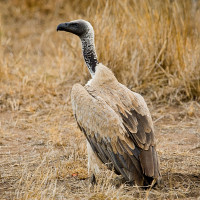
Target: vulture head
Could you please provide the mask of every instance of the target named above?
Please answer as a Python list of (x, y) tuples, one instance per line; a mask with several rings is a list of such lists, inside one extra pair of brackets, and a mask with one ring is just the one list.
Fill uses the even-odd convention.
[(92, 37), (94, 35), (94, 31), (92, 25), (87, 21), (81, 19), (79, 20), (75, 20), (70, 22), (62, 23), (57, 26), (57, 31), (64, 31), (72, 33), (78, 36), (82, 39), (83, 38)]

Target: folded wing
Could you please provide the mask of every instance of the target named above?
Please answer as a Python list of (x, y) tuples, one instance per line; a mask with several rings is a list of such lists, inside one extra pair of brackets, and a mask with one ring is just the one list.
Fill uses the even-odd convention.
[[(73, 111), (79, 127), (85, 135), (93, 150), (100, 160), (110, 169), (114, 169), (117, 174), (121, 174), (125, 179), (127, 181), (135, 183), (142, 186), (151, 184), (152, 180), (160, 177), (158, 160), (155, 148), (153, 128), (151, 117), (145, 102), (144, 101), (138, 94), (130, 92), (130, 90), (122, 88), (122, 90), (117, 97), (111, 94), (110, 98), (105, 97), (93, 89), (88, 87), (87, 89), (79, 84), (74, 84), (71, 95)], [(118, 99), (114, 102), (113, 98)]]

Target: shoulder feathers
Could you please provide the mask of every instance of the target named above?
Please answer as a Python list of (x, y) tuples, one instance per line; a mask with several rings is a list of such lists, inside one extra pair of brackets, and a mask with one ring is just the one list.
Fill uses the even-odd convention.
[(127, 181), (135, 183), (142, 186), (151, 184), (152, 180), (160, 178), (159, 165), (157, 155), (155, 148), (154, 131), (151, 116), (146, 104), (142, 96), (129, 90), (128, 88), (118, 82), (111, 70), (101, 64), (97, 64), (95, 75), (88, 85), (84, 87), (79, 84), (75, 84), (72, 89), (71, 96), (73, 111), (79, 127), (85, 135), (93, 150), (100, 160), (107, 165), (109, 169), (114, 169), (117, 174), (121, 174), (125, 179)]

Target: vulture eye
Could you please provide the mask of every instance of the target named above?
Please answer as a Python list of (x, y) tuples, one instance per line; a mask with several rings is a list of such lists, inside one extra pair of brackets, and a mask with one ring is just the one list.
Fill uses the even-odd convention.
[(75, 28), (78, 28), (78, 24), (76, 23), (72, 23), (71, 26)]

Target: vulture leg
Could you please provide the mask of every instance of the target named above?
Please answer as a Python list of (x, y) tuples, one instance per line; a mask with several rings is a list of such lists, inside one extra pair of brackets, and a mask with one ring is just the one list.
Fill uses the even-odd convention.
[(93, 173), (90, 179), (90, 183), (93, 185), (94, 185), (98, 182), (96, 182), (96, 178), (94, 174)]

